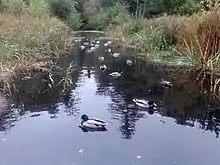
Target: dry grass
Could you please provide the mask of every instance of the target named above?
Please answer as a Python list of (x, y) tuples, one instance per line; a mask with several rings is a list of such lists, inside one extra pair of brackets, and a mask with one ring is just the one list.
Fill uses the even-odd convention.
[(13, 60), (17, 60), (36, 59), (42, 57), (43, 53), (52, 52), (60, 49), (65, 47), (67, 43), (66, 40), (69, 30), (67, 26), (55, 18), (41, 19), (37, 19), (27, 15), (23, 15), (18, 17), (12, 14), (0, 14), (0, 41), (1, 43), (0, 48), (1, 54), (0, 63), (4, 65)]
[(70, 42), (68, 41), (70, 29), (62, 22), (55, 18), (44, 18), (40, 19), (34, 18), (29, 15), (25, 14), (18, 16), (11, 13), (4, 13), (0, 15), (0, 48), (1, 54), (0, 61), (1, 69), (0, 82), (1, 80), (0, 86), (4, 94), (11, 94), (14, 87), (13, 82), (17, 79), (24, 77), (30, 73), (50, 72), (51, 67), (55, 67), (57, 59), (62, 58), (56, 54), (68, 46), (69, 46)]
[(203, 66), (207, 66), (207, 62), (209, 62), (215, 60), (219, 57), (218, 53), (220, 52), (220, 13), (218, 12), (209, 12), (211, 13), (206, 13), (206, 14), (196, 18), (192, 18), (189, 22), (180, 28), (177, 35), (178, 39), (177, 48), (181, 53), (182, 55), (189, 56), (193, 56), (190, 58), (194, 58), (195, 61), (196, 59), (197, 64)]

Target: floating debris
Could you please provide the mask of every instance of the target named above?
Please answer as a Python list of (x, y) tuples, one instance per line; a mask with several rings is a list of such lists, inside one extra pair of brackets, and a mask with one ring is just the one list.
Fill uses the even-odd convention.
[(141, 159), (142, 157), (141, 156), (137, 156), (137, 159)]
[(78, 152), (82, 154), (84, 153), (84, 149), (80, 149)]
[(159, 121), (162, 122), (163, 124), (167, 123), (165, 121), (161, 120)]
[(5, 138), (1, 139), (4, 141), (7, 141), (7, 139)]

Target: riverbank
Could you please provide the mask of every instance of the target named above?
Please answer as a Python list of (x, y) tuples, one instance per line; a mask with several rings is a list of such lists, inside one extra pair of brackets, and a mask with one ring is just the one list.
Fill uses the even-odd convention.
[(165, 16), (157, 18), (137, 20), (133, 19), (133, 23), (128, 26), (127, 22), (131, 22), (132, 18), (127, 17), (128, 21), (119, 21), (121, 24), (108, 26), (105, 30), (108, 36), (121, 38), (124, 41), (125, 45), (130, 45), (138, 50), (140, 55), (148, 61), (153, 61), (157, 63), (165, 63), (180, 66), (182, 65), (189, 66), (193, 72), (198, 74), (197, 79), (193, 82), (200, 84), (203, 92), (207, 94), (210, 93), (215, 98), (219, 99), (219, 68), (220, 36), (220, 10), (208, 12), (200, 12), (190, 16)]
[(7, 1), (2, 1), (0, 5), (4, 6), (1, 8), (0, 19), (0, 40), (1, 44), (0, 48), (1, 54), (0, 62), (1, 66), (0, 85), (1, 91), (5, 95), (10, 96), (14, 92), (18, 91), (16, 84), (25, 77), (30, 79), (30, 78), (40, 74), (45, 75), (50, 75), (54, 67), (58, 65), (60, 59), (71, 53), (68, 50), (72, 43), (70, 39), (71, 35), (70, 34), (72, 30), (63, 22), (57, 18), (49, 15), (51, 14), (45, 9), (45, 5), (40, 6), (40, 1), (31, 1), (28, 7), (23, 1), (14, 0), (12, 4)]

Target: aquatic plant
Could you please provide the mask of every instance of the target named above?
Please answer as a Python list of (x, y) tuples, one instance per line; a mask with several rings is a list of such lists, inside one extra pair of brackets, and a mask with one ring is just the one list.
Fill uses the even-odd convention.
[(75, 70), (75, 65), (72, 61), (67, 68), (67, 69), (63, 71), (63, 75), (61, 80), (60, 80), (56, 86), (59, 86), (61, 84), (63, 86), (62, 90), (64, 94), (68, 92), (69, 92), (69, 89), (70, 91), (74, 84), (73, 77), (73, 75), (72, 75)]

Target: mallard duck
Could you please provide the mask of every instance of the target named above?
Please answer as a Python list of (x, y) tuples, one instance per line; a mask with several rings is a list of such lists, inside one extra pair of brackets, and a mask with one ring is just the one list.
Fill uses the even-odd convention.
[(135, 104), (142, 108), (155, 108), (153, 107), (158, 106), (153, 102), (155, 101), (149, 101), (142, 99), (134, 99), (132, 100), (136, 103)]
[(86, 48), (84, 47), (86, 46), (82, 45), (80, 46), (81, 50), (84, 50)]
[(103, 73), (107, 68), (107, 66), (105, 65), (101, 65), (100, 68), (100, 69)]
[(82, 121), (81, 122), (81, 126), (85, 128), (94, 129), (104, 128), (106, 125), (106, 124), (103, 120), (96, 118), (90, 118), (85, 114), (84, 113), (81, 117)]
[(126, 63), (129, 67), (130, 66), (132, 65), (132, 61), (131, 60), (127, 60)]
[(109, 74), (111, 76), (117, 78), (121, 77), (122, 72), (113, 72)]
[(115, 58), (118, 58), (120, 55), (120, 53), (114, 53), (111, 55)]

